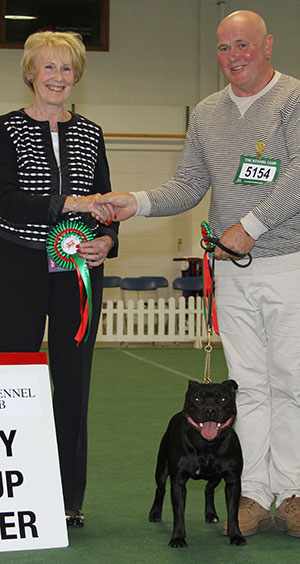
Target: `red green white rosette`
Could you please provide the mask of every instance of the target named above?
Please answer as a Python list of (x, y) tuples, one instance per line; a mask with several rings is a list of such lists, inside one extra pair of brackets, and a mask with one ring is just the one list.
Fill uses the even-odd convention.
[[(81, 323), (75, 338), (77, 345), (81, 342), (86, 332), (85, 342), (87, 340), (90, 329), (92, 314), (92, 296), (90, 276), (88, 268), (85, 259), (78, 256), (77, 247), (81, 242), (89, 241), (94, 239), (92, 232), (83, 222), (67, 220), (59, 223), (49, 233), (46, 244), (46, 248), (50, 257), (58, 266), (67, 270), (75, 270), (76, 268), (80, 292), (80, 303)], [(84, 294), (84, 287), (86, 292), (86, 300), (85, 305), (83, 308)]]
[(94, 237), (91, 231), (84, 223), (76, 221), (67, 220), (59, 223), (52, 229), (48, 236), (46, 247), (49, 255), (56, 264), (61, 267), (67, 269), (75, 269), (76, 265), (74, 261), (75, 256), (77, 253), (77, 246), (82, 242), (93, 240)]

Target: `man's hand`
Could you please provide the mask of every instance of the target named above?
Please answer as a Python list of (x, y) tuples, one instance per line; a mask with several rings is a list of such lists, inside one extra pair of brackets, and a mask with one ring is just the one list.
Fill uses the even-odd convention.
[(128, 193), (110, 192), (101, 195), (97, 194), (97, 211), (93, 211), (92, 215), (99, 221), (106, 224), (111, 221), (122, 221), (134, 216), (137, 210), (137, 202), (135, 197)]
[[(223, 245), (236, 252), (243, 255), (249, 253), (255, 244), (255, 240), (251, 236), (247, 234), (241, 224), (237, 223), (229, 228), (225, 231), (220, 239), (220, 241)], [(229, 258), (233, 258), (238, 261), (238, 258), (233, 255), (228, 254), (217, 246), (216, 245), (214, 255), (217, 260), (225, 260)]]

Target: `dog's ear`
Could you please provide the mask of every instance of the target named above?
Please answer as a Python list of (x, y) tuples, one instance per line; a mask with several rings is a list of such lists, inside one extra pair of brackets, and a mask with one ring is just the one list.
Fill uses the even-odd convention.
[(189, 380), (188, 387), (188, 391), (193, 385), (198, 384), (200, 383), (198, 382), (193, 380)]
[(232, 391), (236, 391), (238, 389), (238, 385), (235, 380), (232, 379), (228, 379), (230, 380), (223, 382), (225, 383), (230, 387)]

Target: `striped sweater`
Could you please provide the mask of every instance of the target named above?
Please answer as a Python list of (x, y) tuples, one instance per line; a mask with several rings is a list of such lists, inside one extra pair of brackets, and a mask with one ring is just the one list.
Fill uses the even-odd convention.
[[(182, 159), (173, 178), (158, 188), (144, 193), (150, 203), (149, 211), (146, 215), (155, 216), (172, 215), (184, 212), (198, 204), (211, 185), (212, 189), (209, 217), (210, 227), (219, 238), (226, 229), (240, 220), (250, 212), (262, 225), (266, 231), (259, 236), (251, 253), (255, 257), (282, 255), (300, 251), (300, 81), (282, 74), (276, 84), (252, 104), (242, 116), (235, 102), (230, 98), (228, 86), (221, 91), (213, 94), (198, 104), (191, 117)], [(257, 140), (263, 140), (266, 145), (262, 158), (281, 159), (280, 174), (275, 182), (262, 185), (239, 185), (232, 183), (238, 168), (241, 154), (256, 156), (256, 144)], [(138, 201), (142, 202), (143, 198), (138, 198), (140, 193), (136, 193)]]
[(28, 116), (22, 109), (0, 117), (0, 236), (18, 244), (44, 250), (47, 236), (51, 227), (64, 218), (81, 220), (88, 224), (95, 236), (110, 235), (115, 244), (108, 256), (117, 256), (117, 233), (118, 227), (115, 222), (109, 227), (99, 224), (88, 214), (61, 214), (67, 195), (84, 196), (95, 192), (104, 193), (110, 191), (109, 171), (101, 128), (97, 125), (81, 116), (74, 114), (68, 122), (58, 124), (60, 160), (59, 168), (53, 150), (49, 121), (37, 121)]

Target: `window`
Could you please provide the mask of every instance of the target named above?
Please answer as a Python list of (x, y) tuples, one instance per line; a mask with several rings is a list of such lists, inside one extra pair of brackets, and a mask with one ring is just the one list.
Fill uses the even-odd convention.
[(24, 42), (31, 33), (44, 30), (59, 31), (73, 31), (81, 34), (87, 50), (104, 51), (109, 51), (109, 0), (0, 0), (0, 48), (23, 48)]

